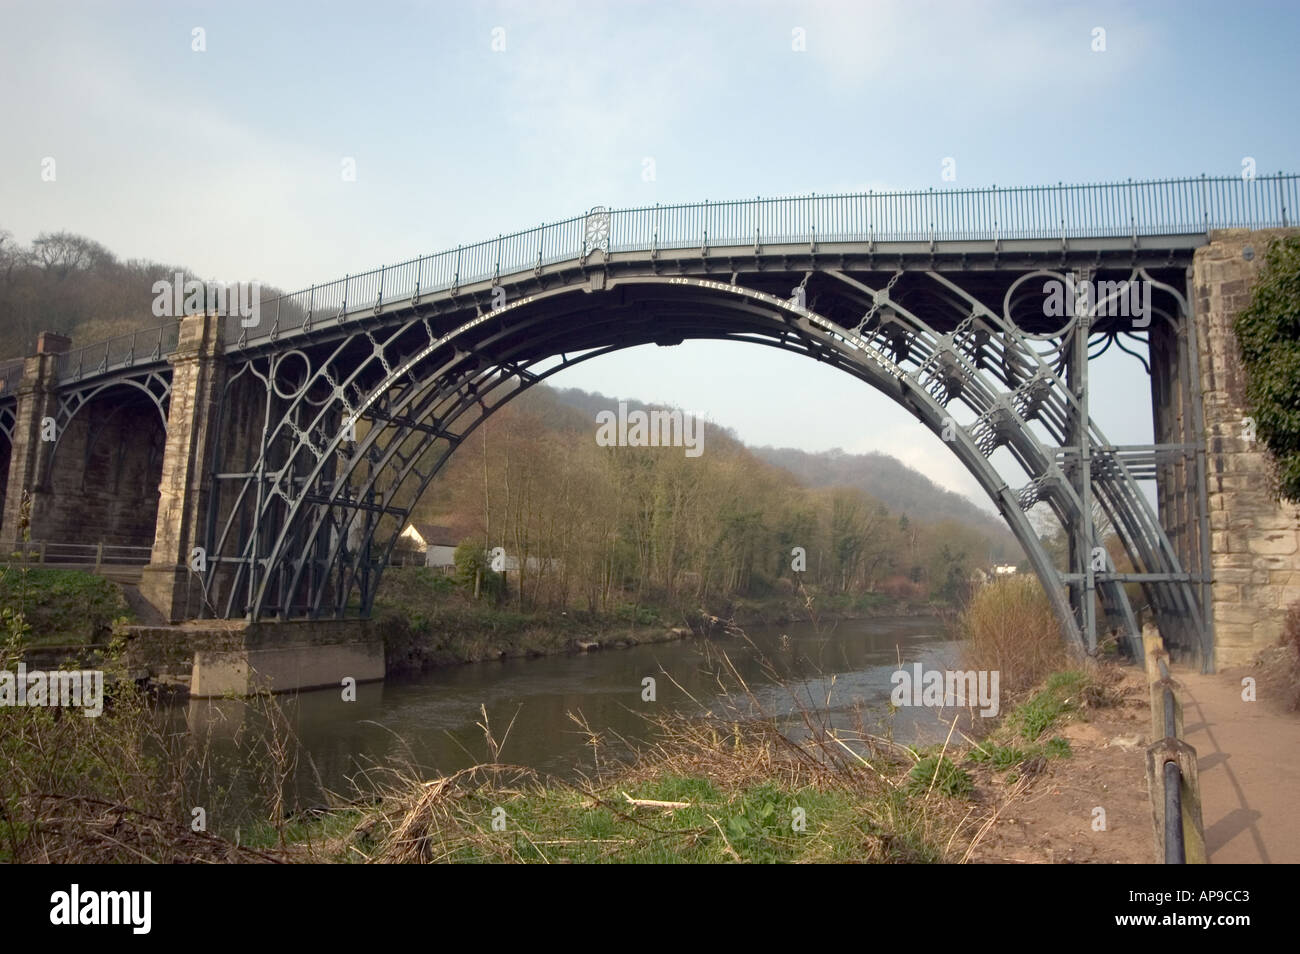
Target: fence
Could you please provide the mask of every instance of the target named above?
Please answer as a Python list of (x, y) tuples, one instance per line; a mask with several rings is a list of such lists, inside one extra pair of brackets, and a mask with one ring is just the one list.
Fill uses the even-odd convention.
[(73, 569), (89, 569), (97, 572), (106, 567), (145, 566), (151, 561), (152, 547), (107, 544), (102, 542), (95, 544), (70, 544), (39, 541), (21, 541), (6, 546), (5, 556), (9, 562)]
[(1148, 626), (1143, 636), (1151, 708), (1153, 741), (1146, 751), (1146, 770), (1153, 815), (1156, 862), (1165, 864), (1206, 863), (1207, 859), (1203, 830), (1196, 750), (1183, 740), (1182, 705), (1168, 667), (1168, 655), (1154, 626)]
[(133, 332), (59, 354), (57, 366), (57, 377), (60, 382), (80, 380), (84, 377), (131, 366), (136, 363), (156, 361), (172, 353), (178, 344), (180, 319), (171, 319), (155, 328)]
[(7, 362), (0, 366), (0, 397), (7, 396), (15, 392), (23, 377), (25, 362), (21, 359)]

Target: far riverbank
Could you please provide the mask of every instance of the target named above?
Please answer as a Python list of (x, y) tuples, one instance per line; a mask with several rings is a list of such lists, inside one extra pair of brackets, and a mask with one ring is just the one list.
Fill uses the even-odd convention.
[(444, 578), (423, 568), (397, 568), (390, 570), (375, 613), (386, 648), (386, 666), (390, 675), (415, 673), (466, 663), (620, 649), (699, 636), (725, 636), (729, 630), (794, 623), (828, 625), (844, 620), (943, 615), (946, 607), (895, 599), (883, 594), (812, 596), (794, 594), (758, 600), (732, 600), (692, 609), (676, 609), (650, 604), (626, 604), (611, 613), (540, 609), (520, 612), (507, 602), (475, 601), (439, 582)]

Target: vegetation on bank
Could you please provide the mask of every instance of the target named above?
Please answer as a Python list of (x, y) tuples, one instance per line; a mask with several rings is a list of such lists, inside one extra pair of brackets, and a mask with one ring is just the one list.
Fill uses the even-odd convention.
[[(826, 619), (933, 612), (934, 608), (876, 593), (817, 596), (808, 593), (753, 599), (733, 599), (710, 607), (623, 603), (612, 606), (608, 612), (546, 608), (519, 610), (501, 592), (500, 575), (478, 567), (477, 558), (466, 558), (461, 574), (449, 575), (424, 567), (397, 566), (386, 571), (376, 604), (377, 623), (385, 642), (389, 672), (419, 671), (440, 666), (491, 659), (549, 655), (587, 647), (620, 648), (694, 635), (709, 635), (759, 623), (808, 619), (810, 598), (816, 605), (817, 618)], [(481, 593), (477, 600), (473, 596), (476, 579)], [(477, 548), (463, 547), (457, 552), (466, 553)]]
[(107, 642), (115, 621), (130, 616), (130, 611), (119, 586), (103, 577), (76, 570), (64, 570), (33, 566), (12, 565), (0, 572), (0, 606), (22, 615), (26, 626), (25, 645), (34, 648), (46, 646), (74, 646)]
[(395, 778), (378, 805), (364, 811), (344, 839), (318, 846), (332, 858), (376, 862), (552, 862), (685, 863), (857, 861), (933, 862), (946, 859), (944, 842), (960, 808), (939, 794), (908, 794), (898, 781), (915, 762), (908, 750), (881, 741), (864, 756), (841, 748), (826, 734), (794, 746), (763, 723), (665, 720), (657, 726), (657, 743), (633, 765), (587, 783), (570, 784), (509, 765), (483, 765), (431, 783)]
[[(330, 800), (327, 809), (306, 811), (287, 800), (297, 755), (291, 728), (271, 696), (239, 701), (256, 717), (233, 739), (243, 797), (259, 817), (232, 827), (231, 787), (214, 787), (215, 751), (203, 733), (167, 731), (153, 700), (127, 680), (116, 681), (103, 715), (93, 719), (55, 709), (0, 708), (0, 860), (18, 861), (640, 862), (793, 862), (807, 861), (958, 862), (969, 859), (996, 808), (987, 790), (1039, 772), (1045, 760), (1070, 756), (1056, 729), (1091, 706), (1108, 704), (1103, 681), (1079, 671), (1043, 672), (1036, 682), (1014, 671), (1018, 658), (1006, 657), (1008, 683), (1025, 686), (991, 734), (978, 738), (956, 729), (943, 744), (914, 748), (857, 727), (832, 728), (825, 713), (803, 704), (803, 732), (784, 735), (772, 722), (751, 716), (753, 699), (737, 680), (704, 718), (663, 717), (647, 725), (647, 740), (630, 763), (603, 763), (605, 736), (573, 714), (597, 756), (598, 771), (589, 779), (566, 781), (500, 762), (500, 747), (485, 719), (483, 729), (490, 761), (445, 778), (425, 779), (397, 761), (367, 771), (356, 791)], [(980, 627), (973, 615), (1010, 585), (1006, 580), (982, 589), (961, 622), (970, 631), (1001, 645), (1006, 634)], [(11, 668), (26, 631), (21, 615), (10, 614), (2, 666)], [(195, 830), (193, 809), (206, 807), (207, 830)]]
[(674, 624), (653, 607), (625, 605), (604, 614), (547, 610), (519, 611), (507, 604), (487, 599), (475, 599), (452, 578), (423, 567), (395, 567), (386, 572), (376, 608), (377, 625), (385, 643), (389, 672), (418, 671), (440, 666), (498, 658), (548, 655), (573, 650), (592, 642), (604, 647), (634, 645), (688, 634), (687, 628), (673, 634)]
[(1277, 462), (1280, 494), (1300, 504), (1300, 236), (1291, 236), (1271, 241), (1265, 255), (1263, 266), (1252, 290), (1250, 302), (1233, 321), (1246, 375), (1246, 396), (1257, 434), (1250, 435), (1263, 441)]
[(1048, 674), (1065, 666), (1069, 661), (1058, 621), (1037, 577), (1018, 575), (1002, 579), (974, 591), (956, 622), (956, 635), (965, 642), (963, 665), (970, 669), (1000, 672), (1000, 687), (1003, 692), (1018, 693), (1043, 680)]
[[(480, 592), (524, 611), (546, 609), (606, 614), (627, 603), (690, 610), (737, 601), (793, 597), (801, 584), (824, 600), (901, 599), (922, 602), (959, 600), (964, 594), (973, 570), (993, 559), (1018, 559), (1014, 543), (1004, 534), (950, 520), (932, 521), (893, 511), (859, 488), (808, 488), (788, 472), (762, 460), (722, 428), (702, 422), (704, 453), (689, 458), (681, 447), (599, 446), (594, 439), (595, 422), (556, 392), (534, 387), (502, 407), (450, 459), (425, 495), (410, 502), (414, 523), (446, 528), (445, 535), (477, 551)], [(495, 551), (509, 567), (503, 581), (485, 571)], [(427, 451), (433, 459), (445, 451), (440, 444)]]

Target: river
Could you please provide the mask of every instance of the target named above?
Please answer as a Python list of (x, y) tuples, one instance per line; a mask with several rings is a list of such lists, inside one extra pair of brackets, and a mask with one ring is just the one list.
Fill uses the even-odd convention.
[[(646, 742), (654, 732), (646, 717), (669, 713), (721, 712), (729, 706), (718, 685), (724, 653), (751, 690), (753, 702), (731, 698), (744, 717), (772, 717), (797, 735), (800, 723), (795, 696), (814, 706), (837, 728), (852, 729), (859, 715), (867, 729), (906, 742), (942, 741), (947, 730), (932, 709), (904, 708), (889, 716), (890, 675), (900, 661), (940, 668), (957, 663), (960, 645), (947, 640), (936, 617), (907, 617), (839, 621), (818, 626), (806, 622), (748, 628), (748, 638), (693, 639), (572, 655), (467, 664), (356, 687), (356, 701), (344, 702), (341, 690), (329, 689), (277, 697), (299, 743), (292, 801), (299, 808), (323, 803), (322, 789), (353, 795), (361, 770), (398, 761), (412, 765), (425, 777), (449, 773), (490, 758), (482, 729), (483, 711), (501, 748), (498, 760), (569, 778), (594, 768), (590, 738), (568, 715), (574, 712), (603, 735), (602, 764), (629, 751), (621, 739)], [(235, 734), (264, 723), (239, 700), (194, 700), (174, 712), (195, 736), (211, 731), (216, 751), (232, 752)], [(214, 781), (237, 794), (245, 786), (233, 777), (248, 759), (215, 759)], [(655, 701), (644, 701), (646, 677), (654, 678)]]

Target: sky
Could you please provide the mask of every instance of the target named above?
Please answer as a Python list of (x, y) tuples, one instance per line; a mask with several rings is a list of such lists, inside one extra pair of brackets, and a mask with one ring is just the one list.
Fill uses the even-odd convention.
[[(579, 214), (590, 208), (861, 190), (999, 186), (1238, 174), (1248, 156), (1261, 172), (1300, 172), (1300, 132), (1293, 98), (1300, 85), (1300, 3), (712, 2), (282, 3), (0, 2), (0, 227), (26, 243), (45, 230), (88, 234), (121, 256), (183, 264), (212, 280), (263, 282), (292, 289)], [(551, 383), (703, 411), (751, 444), (894, 454), (942, 485), (991, 506), (943, 443), (894, 404), (849, 376), (775, 349), (714, 342), (687, 343), (675, 348), (641, 348), (591, 361), (554, 377)], [(1134, 358), (1107, 356), (1093, 371), (1094, 416), (1113, 443), (1150, 441), (1149, 384)], [(955, 181), (943, 180), (944, 159), (954, 159)]]

